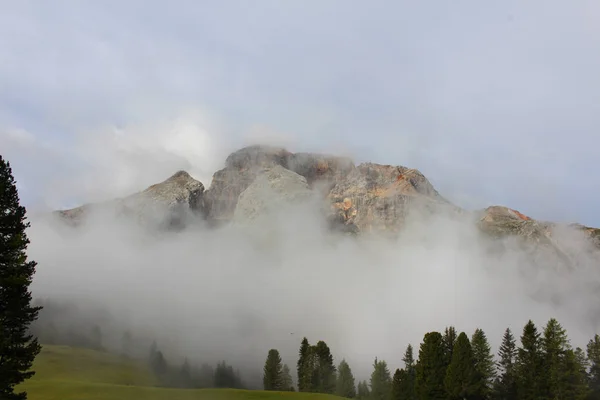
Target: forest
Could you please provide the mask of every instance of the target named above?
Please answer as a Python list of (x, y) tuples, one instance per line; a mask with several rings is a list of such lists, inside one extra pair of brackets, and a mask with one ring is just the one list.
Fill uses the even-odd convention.
[[(267, 350), (262, 373), (262, 384), (255, 382), (245, 382), (239, 369), (224, 360), (214, 365), (186, 358), (180, 363), (171, 362), (174, 358), (162, 351), (155, 340), (142, 339), (128, 331), (121, 332), (119, 345), (109, 343), (100, 325), (93, 323), (94, 314), (81, 313), (89, 316), (87, 321), (74, 317), (76, 308), (73, 304), (38, 300), (36, 304), (43, 307), (40, 317), (30, 328), (43, 344), (55, 344), (89, 348), (101, 351), (118, 352), (121, 356), (144, 360), (164, 387), (191, 388), (239, 388), (335, 394), (347, 398), (382, 400), (469, 399), (525, 400), (556, 399), (591, 400), (600, 398), (600, 335), (595, 335), (583, 348), (571, 345), (566, 329), (555, 319), (550, 319), (543, 328), (538, 328), (531, 319), (524, 326), (521, 332), (516, 333), (507, 327), (498, 350), (494, 351), (484, 330), (478, 329), (469, 334), (450, 326), (440, 331), (426, 332), (418, 348), (407, 343), (402, 365), (395, 369), (382, 359), (374, 358), (369, 379), (356, 379), (348, 362), (342, 357), (336, 361), (329, 346), (322, 340), (312, 345), (306, 337), (300, 343), (297, 362), (292, 368), (283, 362), (278, 349)], [(70, 311), (72, 323), (60, 322), (59, 316), (69, 315)], [(94, 317), (101, 319), (101, 311)]]

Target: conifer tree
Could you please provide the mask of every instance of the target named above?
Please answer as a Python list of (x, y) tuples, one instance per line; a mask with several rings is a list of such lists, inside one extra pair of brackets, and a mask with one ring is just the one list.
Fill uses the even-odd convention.
[(379, 361), (376, 357), (373, 366), (374, 369), (371, 375), (370, 382), (370, 398), (373, 400), (390, 400), (392, 393), (392, 379), (387, 364), (384, 360)]
[(543, 370), (540, 335), (534, 323), (530, 319), (523, 329), (521, 337), (521, 345), (517, 351), (516, 363), (517, 389), (517, 398), (520, 400), (538, 400), (542, 394), (543, 388)]
[(180, 387), (185, 388), (190, 388), (192, 387), (192, 383), (191, 368), (189, 362), (187, 358), (185, 358), (179, 372), (179, 379)]
[(362, 381), (358, 383), (357, 392), (357, 399), (360, 400), (369, 400), (371, 395), (369, 389), (368, 385), (366, 381)]
[(392, 379), (392, 397), (391, 395), (392, 400), (405, 400), (405, 394), (402, 387), (403, 383), (406, 379), (406, 371), (403, 369), (396, 369)]
[(294, 391), (293, 383), (291, 375), (290, 370), (287, 364), (283, 364), (282, 375), (282, 391)]
[(304, 337), (301, 343), (299, 354), (299, 358), (297, 364), (298, 386), (298, 390), (301, 392), (310, 392), (312, 388), (312, 379), (313, 367), (311, 364), (312, 349), (306, 337)]
[(562, 398), (572, 400), (585, 400), (591, 393), (588, 384), (585, 356), (582, 349), (577, 348), (574, 350), (570, 349), (566, 350), (561, 365), (559, 388), (560, 394), (554, 398)]
[(590, 398), (596, 400), (600, 400), (600, 335), (596, 334), (593, 339), (590, 340), (587, 345), (587, 356), (589, 363), (589, 386), (591, 391)]
[(497, 364), (499, 370), (499, 374), (494, 383), (494, 399), (499, 400), (517, 400), (517, 388), (515, 366), (517, 350), (516, 345), (516, 341), (509, 327), (507, 328), (504, 333), (501, 345), (498, 354), (499, 360)]
[(316, 356), (317, 363), (316, 368), (316, 381), (313, 382), (313, 391), (321, 393), (334, 394), (336, 387), (336, 366), (335, 368), (333, 357), (327, 344), (323, 341), (319, 341), (314, 348), (314, 353)]
[(26, 220), (26, 209), (21, 206), (16, 185), (10, 164), (0, 156), (0, 398), (4, 400), (23, 400), (27, 398), (26, 392), (14, 393), (15, 386), (32, 377), (35, 372), (31, 370), (34, 359), (40, 351), (41, 347), (38, 342), (29, 332), (30, 326), (37, 318), (41, 307), (32, 307), (32, 295), (29, 290), (35, 271), (37, 263), (31, 260), (28, 261), (26, 252), (29, 241), (25, 230), (31, 225)]
[(445, 380), (445, 387), (449, 397), (452, 400), (457, 400), (482, 398), (481, 391), (481, 380), (476, 370), (471, 345), (467, 336), (464, 332), (460, 332), (456, 341), (453, 352), (452, 360), (447, 369)]
[(478, 328), (472, 336), (471, 345), (475, 369), (477, 372), (481, 383), (479, 392), (484, 399), (489, 399), (492, 392), (492, 388), (496, 373), (494, 359), (489, 342), (483, 330)]
[(451, 326), (445, 328), (443, 339), (444, 352), (445, 356), (445, 361), (446, 367), (449, 365), (452, 359), (453, 348), (457, 339), (457, 333), (455, 327)]
[(551, 399), (563, 397), (564, 385), (564, 380), (562, 376), (562, 371), (565, 360), (567, 350), (571, 350), (566, 332), (556, 319), (551, 318), (548, 322), (544, 330), (544, 335), (541, 341), (541, 347), (543, 355), (543, 360), (542, 393), (547, 397)]
[(446, 371), (446, 354), (442, 335), (438, 332), (430, 332), (425, 334), (423, 341), (420, 346), (419, 353), (419, 360), (416, 366), (416, 390), (417, 394), (421, 400), (436, 399), (444, 399), (446, 394), (444, 382)]
[(264, 390), (271, 391), (280, 391), (283, 389), (282, 384), (282, 378), (283, 370), (282, 361), (279, 352), (275, 349), (270, 349), (268, 354), (263, 371), (263, 386)]
[(343, 359), (340, 363), (338, 367), (336, 390), (335, 395), (346, 398), (352, 398), (356, 397), (356, 392), (355, 379), (353, 375), (350, 367), (348, 363)]
[(416, 366), (414, 360), (413, 349), (412, 345), (409, 344), (402, 359), (405, 365), (403, 371), (405, 372), (401, 375), (400, 386), (400, 392), (402, 393), (401, 400), (417, 400), (417, 395), (415, 387), (416, 375)]

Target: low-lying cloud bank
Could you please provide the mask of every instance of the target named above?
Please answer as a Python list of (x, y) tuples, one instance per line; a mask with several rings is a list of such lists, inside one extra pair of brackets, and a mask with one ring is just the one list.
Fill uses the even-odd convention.
[[(35, 297), (75, 300), (101, 306), (110, 312), (114, 321), (111, 328), (116, 336), (127, 329), (150, 340), (155, 338), (174, 362), (187, 355), (200, 362), (214, 363), (224, 359), (242, 369), (259, 374), (269, 348), (278, 348), (287, 364), (295, 367), (300, 340), (305, 336), (312, 342), (325, 339), (338, 362), (345, 357), (359, 378), (367, 378), (374, 357), (387, 360), (391, 368), (400, 367), (402, 354), (408, 342), (418, 347), (424, 333), (451, 325), (471, 333), (477, 326), (484, 329), (496, 347), (505, 328), (510, 326), (518, 336), (528, 318), (541, 325), (554, 316), (566, 327), (574, 345), (583, 346), (597, 331), (599, 311), (597, 289), (600, 285), (600, 270), (594, 259), (585, 259), (572, 271), (530, 265), (529, 256), (514, 243), (506, 241), (506, 250), (498, 254), (471, 222), (437, 215), (435, 219), (411, 218), (399, 238), (392, 239), (366, 235), (357, 237), (329, 233), (320, 215), (307, 207), (296, 206), (262, 218), (249, 225), (234, 224), (217, 229), (208, 229), (201, 220), (192, 220), (182, 232), (148, 232), (127, 221), (101, 214), (76, 231), (62, 226), (51, 217), (35, 217), (30, 228), (30, 257), (40, 262), (32, 288)], [(564, 233), (579, 242), (574, 233)]]

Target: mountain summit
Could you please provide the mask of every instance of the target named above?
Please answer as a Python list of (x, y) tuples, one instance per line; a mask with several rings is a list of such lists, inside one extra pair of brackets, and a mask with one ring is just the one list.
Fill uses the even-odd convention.
[(258, 145), (238, 149), (227, 157), (224, 168), (215, 172), (209, 189), (182, 170), (166, 180), (125, 198), (99, 204), (88, 204), (74, 209), (57, 211), (60, 216), (75, 224), (82, 223), (92, 209), (113, 210), (118, 215), (135, 216), (138, 220), (156, 222), (163, 226), (183, 226), (187, 215), (195, 215), (215, 226), (248, 217), (252, 218), (287, 202), (319, 200), (329, 225), (336, 230), (358, 234), (372, 232), (395, 234), (401, 231), (410, 215), (416, 214), (428, 216), (444, 213), (451, 216), (470, 218), (482, 232), (493, 238), (517, 237), (534, 246), (550, 249), (554, 255), (571, 264), (571, 257), (557, 237), (560, 229), (569, 229), (578, 233), (600, 248), (600, 230), (576, 224), (565, 226), (536, 220), (508, 207), (492, 206), (475, 212), (462, 209), (441, 196), (424, 175), (417, 170), (406, 167), (368, 163), (357, 165), (350, 159), (326, 154), (292, 153), (284, 148)]

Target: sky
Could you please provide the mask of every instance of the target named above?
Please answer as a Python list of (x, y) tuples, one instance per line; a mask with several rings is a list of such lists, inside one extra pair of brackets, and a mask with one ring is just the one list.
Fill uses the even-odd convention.
[(358, 160), (419, 168), (444, 195), (463, 207), (479, 208), (494, 204), (508, 205), (537, 218), (600, 225), (596, 208), (600, 179), (593, 165), (598, 145), (600, 118), (600, 7), (596, 1), (411, 2), (305, 1), (168, 1), (88, 2), (60, 0), (51, 2), (22, 0), (18, 2), (2, 1), (0, 20), (0, 150), (13, 164), (25, 204), (55, 208), (126, 194), (166, 178), (182, 166), (207, 185), (229, 152), (250, 143), (282, 144), (292, 149), (348, 154)]

